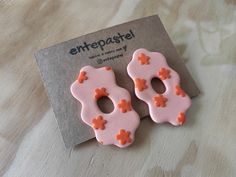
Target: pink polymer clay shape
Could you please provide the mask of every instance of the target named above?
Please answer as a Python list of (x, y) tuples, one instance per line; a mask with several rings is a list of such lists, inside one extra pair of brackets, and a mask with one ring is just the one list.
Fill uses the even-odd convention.
[[(84, 66), (80, 71), (80, 73), (77, 79), (71, 86), (71, 92), (74, 97), (81, 102), (82, 106), (81, 115), (82, 120), (87, 124), (92, 127), (95, 133), (96, 138), (101, 144), (106, 145), (113, 144), (119, 147), (125, 147), (130, 145), (134, 140), (136, 130), (140, 122), (139, 116), (132, 107), (130, 94), (127, 90), (116, 85), (114, 72), (113, 72), (111, 67), (103, 67), (97, 69), (91, 66)], [(97, 105), (97, 100), (105, 95), (110, 98), (114, 104), (114, 108), (113, 112), (107, 114), (102, 112)]]
[[(172, 69), (168, 65), (165, 58), (161, 53), (155, 52), (150, 52), (145, 49), (139, 49), (134, 52), (131, 62), (128, 65), (127, 70), (129, 75), (135, 83), (135, 93), (137, 97), (147, 103), (149, 108), (149, 112), (151, 117), (154, 122), (158, 123), (169, 122), (174, 125), (182, 125), (185, 121), (185, 114), (186, 110), (190, 107), (191, 103), (191, 99), (189, 97), (180, 86), (180, 82), (179, 75)], [(156, 93), (152, 87), (151, 82), (152, 78), (159, 78), (164, 84), (167, 90), (162, 94)]]

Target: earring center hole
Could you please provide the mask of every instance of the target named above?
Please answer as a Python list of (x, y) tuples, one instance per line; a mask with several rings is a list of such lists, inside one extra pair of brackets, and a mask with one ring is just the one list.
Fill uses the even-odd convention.
[(153, 78), (151, 81), (152, 88), (159, 94), (163, 94), (166, 90), (166, 88), (163, 82), (158, 78)]
[(97, 104), (100, 110), (104, 113), (110, 113), (114, 110), (114, 106), (113, 103), (109, 97), (105, 96), (102, 97), (97, 100)]

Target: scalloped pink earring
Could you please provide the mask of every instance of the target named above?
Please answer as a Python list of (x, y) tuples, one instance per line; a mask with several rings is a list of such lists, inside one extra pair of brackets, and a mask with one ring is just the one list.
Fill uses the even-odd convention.
[[(132, 107), (130, 94), (127, 90), (116, 85), (115, 79), (115, 75), (111, 67), (95, 68), (91, 66), (84, 66), (80, 71), (80, 73), (77, 79), (71, 86), (71, 92), (74, 98), (81, 102), (82, 106), (81, 115), (82, 120), (88, 125), (93, 128), (96, 138), (101, 144), (106, 145), (113, 144), (119, 147), (126, 147), (130, 145), (134, 140), (135, 132), (139, 125), (140, 121), (139, 115), (136, 112)], [(97, 102), (101, 97), (108, 97), (113, 102), (114, 106), (114, 110), (110, 113), (107, 114), (102, 112), (98, 107)]]
[[(180, 81), (178, 73), (169, 67), (164, 56), (160, 53), (156, 52), (150, 52), (145, 49), (139, 49), (134, 52), (132, 59), (128, 65), (127, 68), (128, 75), (131, 77), (135, 85), (135, 93), (137, 97), (147, 103), (149, 108), (149, 112), (152, 120), (157, 123), (168, 122), (176, 126), (181, 125), (186, 121), (185, 113), (191, 104), (191, 99), (180, 86)], [(162, 81), (166, 88), (166, 90), (163, 94), (159, 94), (152, 88), (151, 81), (154, 78), (158, 78)]]

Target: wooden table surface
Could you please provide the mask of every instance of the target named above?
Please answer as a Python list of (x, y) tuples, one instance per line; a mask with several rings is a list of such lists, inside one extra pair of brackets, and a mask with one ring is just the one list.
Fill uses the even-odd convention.
[[(201, 177), (209, 176), (216, 177), (236, 176), (236, 0), (230, 0), (167, 0), (129, 0), (125, 1), (91, 0), (58, 1), (47, 0), (43, 1), (37, 0), (1, 0), (0, 5), (0, 132), (0, 175), (6, 177), (103, 177), (107, 176), (118, 177), (124, 176), (131, 177), (181, 176), (186, 177), (194, 176)], [(157, 125), (145, 118), (137, 132), (137, 139), (131, 148), (121, 149), (115, 147), (98, 145), (96, 141), (92, 140), (73, 149), (65, 149), (63, 142), (41, 80), (33, 54), (37, 50), (87, 33), (142, 17), (158, 13), (166, 29), (200, 89), (202, 93), (199, 97), (193, 99), (193, 105), (187, 114), (188, 120), (184, 126), (176, 128), (167, 124)]]

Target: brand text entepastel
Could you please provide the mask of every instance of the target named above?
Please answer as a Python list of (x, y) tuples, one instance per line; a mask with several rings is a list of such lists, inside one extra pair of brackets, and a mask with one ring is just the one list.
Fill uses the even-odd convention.
[(128, 33), (125, 34), (117, 33), (117, 35), (112, 36), (105, 39), (98, 40), (98, 41), (90, 43), (85, 42), (84, 41), (82, 45), (75, 46), (75, 47), (70, 49), (69, 53), (72, 55), (75, 55), (81, 52), (88, 51), (91, 49), (101, 48), (99, 49), (104, 50), (104, 46), (107, 45), (117, 43), (117, 44), (122, 42), (126, 40), (129, 40), (135, 38), (135, 36), (132, 30), (130, 29)]

